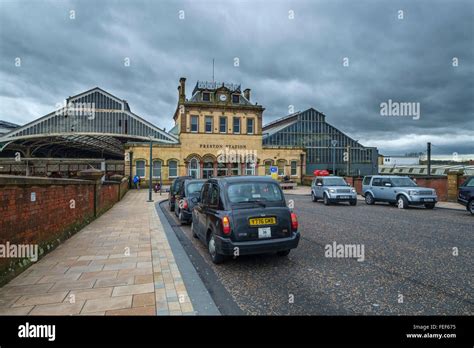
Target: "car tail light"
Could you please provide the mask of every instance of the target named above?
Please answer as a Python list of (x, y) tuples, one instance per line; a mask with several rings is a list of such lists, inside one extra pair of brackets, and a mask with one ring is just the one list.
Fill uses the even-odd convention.
[(291, 212), (291, 225), (292, 231), (297, 231), (298, 227), (298, 222), (296, 214), (293, 212)]
[(222, 230), (225, 235), (229, 235), (231, 232), (230, 221), (227, 215), (222, 218)]
[(179, 201), (179, 205), (180, 209), (187, 209), (188, 207), (188, 203), (186, 199), (183, 199)]

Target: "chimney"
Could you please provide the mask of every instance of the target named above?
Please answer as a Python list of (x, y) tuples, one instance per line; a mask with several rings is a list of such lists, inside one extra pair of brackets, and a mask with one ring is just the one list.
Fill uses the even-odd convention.
[(180, 81), (179, 79), (180, 84), (178, 88), (179, 94), (179, 102), (181, 103), (185, 101), (185, 84), (186, 78), (182, 77), (181, 76)]
[(250, 100), (250, 92), (251, 90), (247, 88), (247, 89), (244, 90), (244, 96), (249, 102)]

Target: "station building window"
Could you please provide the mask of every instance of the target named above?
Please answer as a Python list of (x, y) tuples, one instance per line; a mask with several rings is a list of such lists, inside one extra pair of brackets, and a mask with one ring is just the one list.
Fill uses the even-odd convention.
[(213, 123), (213, 117), (211, 116), (206, 116), (205, 119), (205, 132), (208, 133), (212, 133)]
[(226, 133), (227, 131), (227, 118), (225, 117), (220, 117), (219, 120), (219, 132), (222, 133)]
[(196, 132), (196, 134), (199, 130), (199, 117), (197, 116), (191, 116), (191, 132)]
[(234, 117), (233, 120), (233, 133), (235, 134), (239, 134), (240, 132), (240, 118), (238, 117)]
[(271, 173), (270, 169), (272, 165), (272, 161), (270, 160), (268, 160), (264, 162), (265, 171), (265, 175), (271, 175)]
[(252, 118), (248, 118), (247, 121), (247, 134), (254, 134), (254, 119)]
[(153, 170), (152, 174), (153, 178), (160, 178), (161, 176), (162, 161), (160, 160), (155, 160), (153, 163)]
[(278, 168), (278, 175), (280, 176), (284, 176), (285, 174), (285, 160), (278, 160), (277, 164)]
[(219, 162), (217, 166), (217, 176), (227, 176), (228, 170), (226, 164), (227, 163), (223, 163)]
[(178, 176), (177, 167), (177, 161), (173, 160), (170, 160), (168, 163), (168, 174), (169, 178), (174, 178)]
[(236, 94), (232, 95), (232, 102), (235, 104), (239, 104), (240, 102), (240, 96)]
[(195, 179), (201, 178), (200, 177), (200, 171), (199, 162), (196, 158), (192, 158), (190, 162), (189, 163), (188, 171), (188, 175)]
[(245, 165), (245, 175), (255, 175), (255, 163), (253, 162), (247, 162)]
[(231, 175), (238, 176), (236, 175), (240, 175), (240, 163), (231, 163)]
[(290, 175), (292, 176), (296, 176), (297, 174), (297, 161), (293, 161), (295, 160), (291, 161), (291, 173)]
[(136, 163), (136, 175), (142, 178), (144, 178), (146, 173), (145, 172), (145, 161), (143, 160), (137, 160)]
[(214, 164), (212, 160), (213, 159), (207, 159), (204, 161), (203, 168), (203, 178), (205, 179), (212, 178), (214, 175)]

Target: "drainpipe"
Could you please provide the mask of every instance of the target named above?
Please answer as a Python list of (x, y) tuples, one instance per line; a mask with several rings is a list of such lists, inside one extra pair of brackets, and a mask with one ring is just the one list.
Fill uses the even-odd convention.
[(304, 154), (300, 154), (300, 183), (302, 186), (303, 182), (303, 166), (304, 158)]

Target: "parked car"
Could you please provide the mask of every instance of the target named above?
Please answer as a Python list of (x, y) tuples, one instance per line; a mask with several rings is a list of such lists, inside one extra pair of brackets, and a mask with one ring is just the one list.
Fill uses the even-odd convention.
[(192, 211), (195, 205), (198, 201), (201, 191), (201, 189), (206, 180), (189, 179), (184, 181), (183, 189), (175, 195), (175, 202), (178, 202), (175, 205), (175, 214), (181, 224), (186, 223), (191, 223), (192, 219)]
[(226, 256), (256, 254), (274, 252), (281, 256), (285, 256), (298, 245), (300, 237), (298, 230), (298, 223), (296, 214), (287, 207), (284, 195), (277, 181), (268, 177), (256, 176), (234, 176), (230, 177), (214, 178), (207, 180), (202, 189), (199, 201), (194, 208), (191, 228), (193, 235), (207, 245), (213, 263), (221, 263)]
[(327, 205), (338, 202), (348, 202), (354, 207), (357, 203), (357, 195), (356, 190), (349, 185), (342, 177), (336, 176), (323, 176), (321, 177), (315, 177), (312, 182), (311, 187), (311, 197), (313, 202), (315, 202), (322, 198), (324, 204)]
[(393, 205), (397, 205), (401, 209), (405, 209), (412, 205), (423, 205), (428, 209), (433, 209), (438, 200), (436, 192), (434, 189), (422, 187), (418, 186), (413, 180), (406, 176), (367, 176), (363, 178), (362, 189), (366, 204), (371, 205), (377, 202), (387, 202)]
[(458, 202), (463, 205), (467, 207), (466, 208), (473, 216), (474, 214), (474, 176), (471, 176), (467, 178), (467, 180), (460, 186), (459, 191), (458, 198)]
[(188, 179), (192, 179), (192, 177), (190, 176), (180, 176), (173, 180), (171, 185), (170, 188), (168, 196), (168, 203), (170, 211), (174, 211), (175, 207), (175, 202), (176, 194), (180, 192), (181, 191), (183, 187), (184, 181)]

